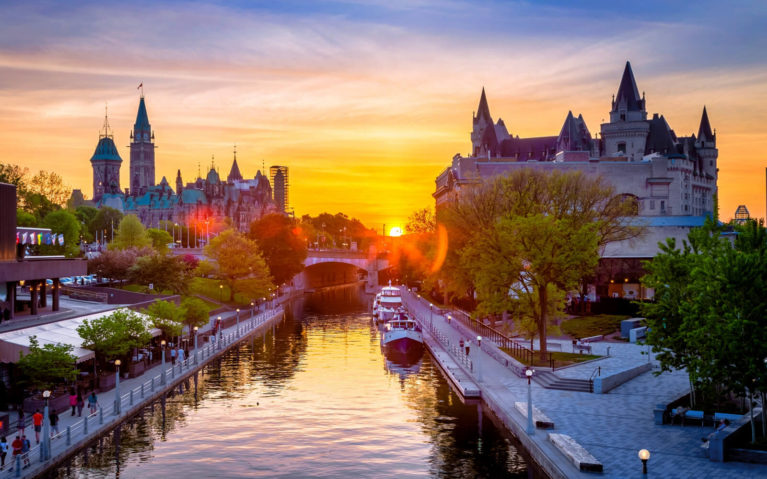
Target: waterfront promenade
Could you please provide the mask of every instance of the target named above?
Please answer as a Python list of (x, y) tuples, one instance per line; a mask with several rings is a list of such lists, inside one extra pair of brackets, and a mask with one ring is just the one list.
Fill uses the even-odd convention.
[[(233, 346), (251, 336), (263, 333), (284, 316), (282, 307), (268, 309), (250, 318), (240, 319), (239, 323), (223, 329), (215, 341), (199, 344), (198, 350), (190, 350), (190, 357), (173, 365), (168, 356), (164, 367), (160, 364), (148, 370), (138, 377), (120, 380), (119, 390), (120, 396), (119, 415), (115, 411), (116, 388), (98, 394), (99, 408), (95, 414), (88, 415), (87, 403), (82, 417), (71, 416), (68, 410), (60, 413), (59, 432), (51, 442), (51, 453), (49, 459), (43, 460), (41, 452), (42, 436), (40, 445), (34, 444), (34, 428), (30, 426), (26, 429), (27, 438), (31, 440), (33, 445), (29, 455), (31, 465), (27, 468), (17, 469), (9, 451), (5, 468), (0, 474), (0, 478), (13, 477), (31, 478), (37, 476), (60, 462), (95, 439), (114, 428), (123, 421), (154, 401), (158, 400), (174, 388), (181, 387), (190, 379), (196, 381), (196, 375), (206, 364), (217, 359)], [(16, 435), (8, 435), (9, 445)]]
[[(689, 385), (687, 374), (683, 372), (665, 373), (657, 377), (647, 372), (604, 394), (545, 389), (533, 382), (532, 389), (533, 405), (554, 421), (555, 428), (551, 430), (537, 429), (532, 437), (526, 433), (526, 418), (516, 410), (514, 402), (527, 402), (528, 380), (518, 376), (491, 356), (485, 339), (481, 349), (477, 347), (476, 334), (455, 319), (449, 323), (444, 315), (431, 313), (428, 302), (402, 289), (408, 307), (426, 329), (431, 329), (455, 346), (462, 339), (471, 339), (471, 369), (466, 367), (467, 362), (455, 361), (465, 368), (464, 372), (473, 378), (481, 391), (483, 401), (504, 423), (548, 474), (555, 478), (585, 478), (592, 477), (633, 478), (652, 477), (668, 479), (707, 478), (746, 478), (767, 477), (767, 466), (735, 462), (711, 462), (701, 447), (701, 438), (714, 430), (712, 426), (655, 425), (653, 411), (657, 403), (665, 403), (688, 392)], [(596, 367), (604, 366), (603, 372), (622, 370), (648, 361), (645, 346), (623, 343), (594, 342), (595, 354), (605, 354), (609, 346), (611, 357), (556, 371), (562, 377), (588, 379)], [(604, 465), (604, 474), (580, 472), (547, 438), (549, 432), (568, 434)], [(643, 447), (651, 452), (647, 476), (642, 476), (642, 465), (637, 455)]]

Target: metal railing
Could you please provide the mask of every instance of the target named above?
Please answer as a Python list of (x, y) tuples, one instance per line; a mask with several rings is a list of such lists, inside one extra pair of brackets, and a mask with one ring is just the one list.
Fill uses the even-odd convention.
[[(44, 440), (30, 448), (29, 452), (14, 457), (8, 469), (14, 477), (21, 477), (22, 463), (39, 456), (41, 464), (64, 452), (73, 442), (77, 442), (90, 435), (88, 431), (94, 432), (107, 422), (119, 421), (131, 414), (137, 399), (140, 403), (149, 395), (150, 397), (160, 389), (166, 389), (169, 382), (174, 382), (177, 377), (185, 377), (185, 372), (189, 373), (204, 365), (205, 361), (222, 352), (229, 346), (239, 341), (244, 333), (250, 332), (263, 324), (269, 318), (278, 313), (280, 308), (263, 311), (257, 315), (239, 322), (239, 327), (234, 326), (235, 330), (216, 335), (216, 340), (194, 350), (189, 357), (161, 369), (159, 373), (119, 396), (119, 406), (116, 399), (104, 406), (98, 404), (95, 412), (88, 414), (82, 419), (55, 434), (51, 434), (51, 451), (46, 456), (44, 448)], [(129, 406), (127, 412), (122, 406)], [(63, 438), (67, 440), (53, 442)]]

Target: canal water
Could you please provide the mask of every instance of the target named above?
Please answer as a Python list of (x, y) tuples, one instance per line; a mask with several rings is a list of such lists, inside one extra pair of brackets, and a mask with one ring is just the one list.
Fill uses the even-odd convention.
[(293, 304), (285, 320), (265, 335), (237, 348), (199, 374), (196, 389), (194, 381), (155, 404), (89, 446), (46, 476), (52, 478), (197, 478), (218, 477), (323, 478), (406, 478), (410, 477), (501, 478), (546, 477), (518, 449), (514, 440), (478, 401), (464, 403), (450, 387), (426, 351), (422, 357), (387, 360), (380, 350), (379, 335), (368, 311), (370, 301), (361, 294), (348, 289), (315, 295)]

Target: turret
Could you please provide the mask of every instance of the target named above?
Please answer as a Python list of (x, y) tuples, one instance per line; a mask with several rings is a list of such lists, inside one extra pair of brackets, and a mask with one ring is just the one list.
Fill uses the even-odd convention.
[(181, 174), (180, 170), (181, 169), (177, 170), (176, 185), (176, 194), (180, 196), (183, 190), (183, 183)]
[(154, 134), (149, 123), (146, 105), (142, 89), (137, 115), (133, 130), (131, 133), (132, 140), (130, 146), (130, 172), (132, 195), (141, 195), (151, 186), (155, 186), (155, 155)]
[(108, 121), (108, 116), (105, 114), (103, 130), (100, 134), (97, 146), (90, 160), (93, 171), (93, 197), (94, 201), (98, 201), (104, 194), (111, 193), (120, 193), (120, 169), (122, 160), (114, 143), (113, 136)]
[(491, 116), (484, 88), (483, 87), (476, 115), (473, 115), (473, 129), (471, 134), (472, 148), (472, 152), (471, 156), (495, 156), (498, 149), (498, 140), (496, 134), (496, 129)]

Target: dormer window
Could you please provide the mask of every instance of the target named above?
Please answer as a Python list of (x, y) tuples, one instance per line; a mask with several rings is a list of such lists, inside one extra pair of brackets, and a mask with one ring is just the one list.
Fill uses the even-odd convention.
[(624, 142), (619, 142), (617, 146), (617, 148), (618, 152), (626, 154), (626, 143)]

